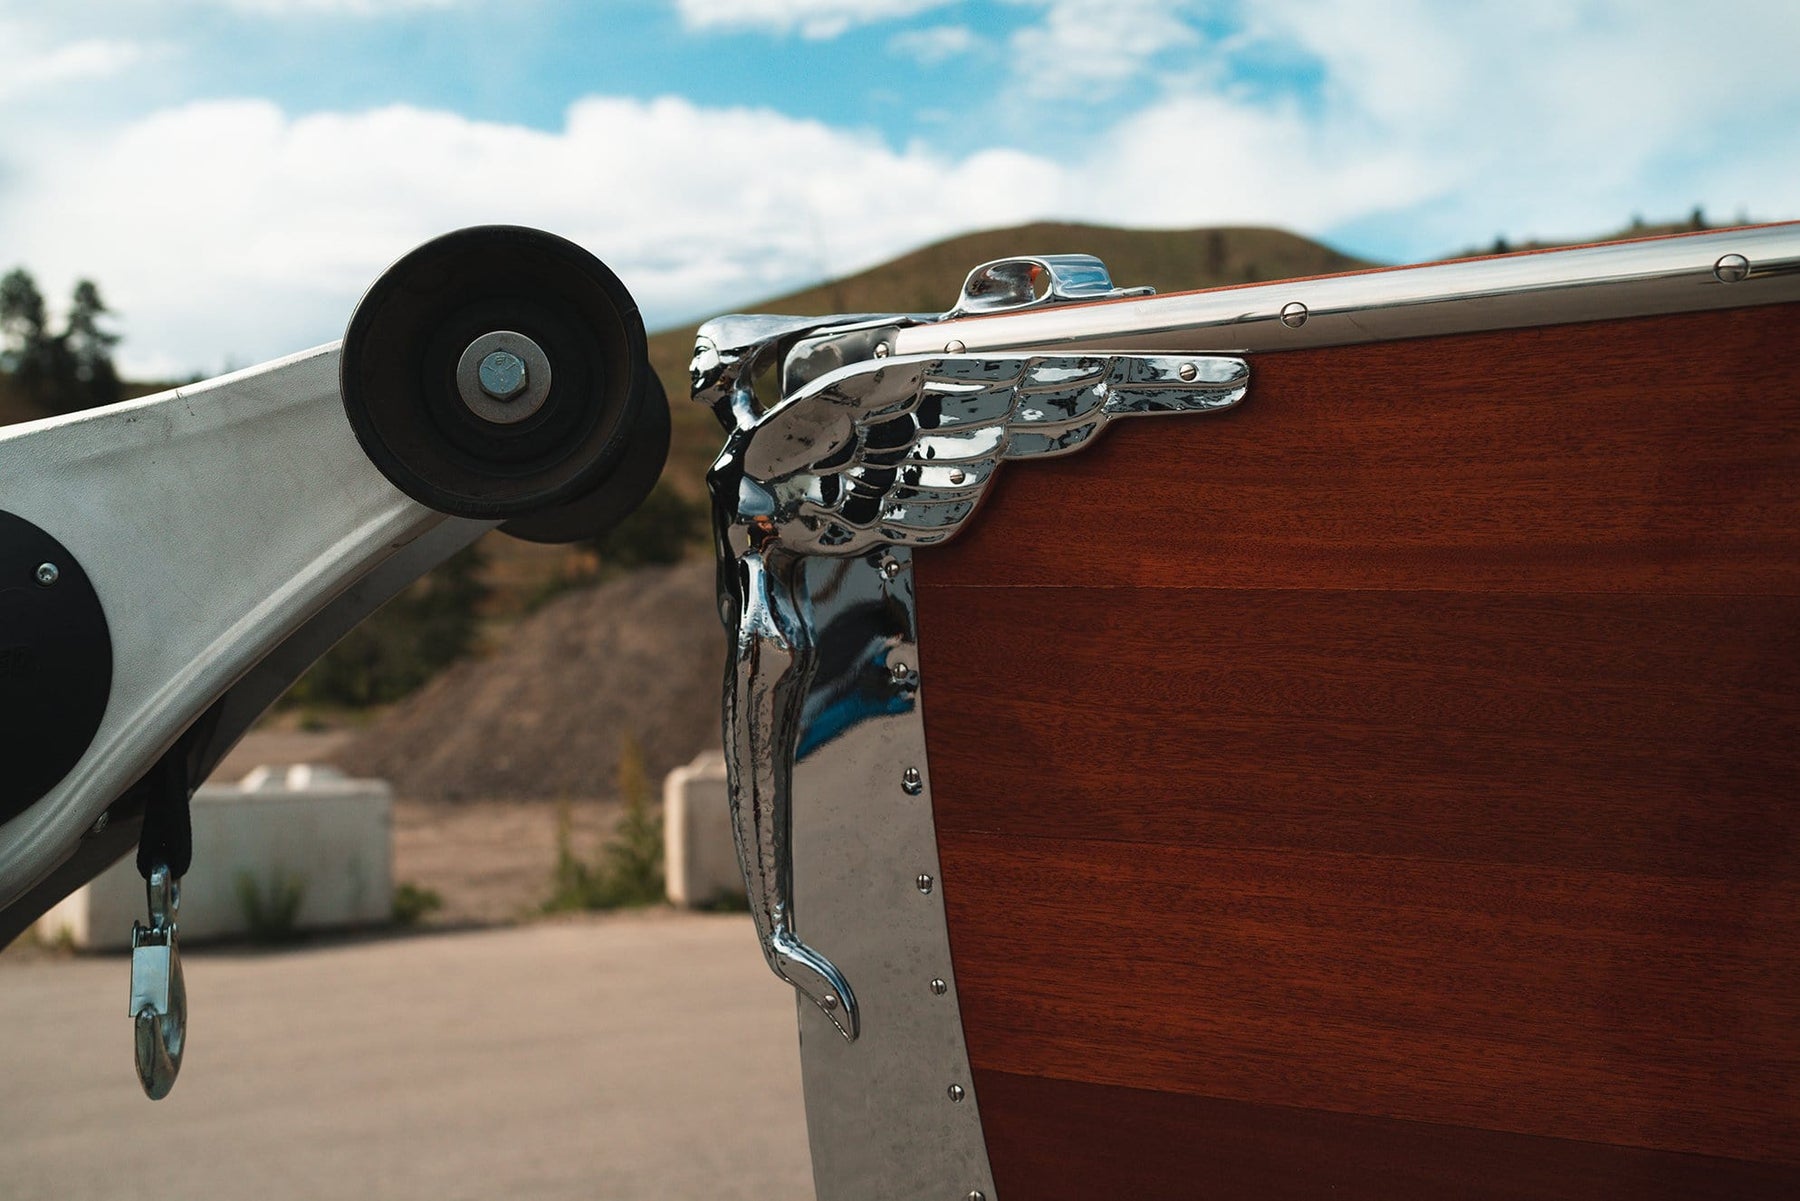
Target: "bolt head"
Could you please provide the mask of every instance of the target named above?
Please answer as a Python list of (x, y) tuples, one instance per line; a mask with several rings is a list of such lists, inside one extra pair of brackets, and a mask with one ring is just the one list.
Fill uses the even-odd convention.
[(1714, 266), (1714, 275), (1720, 282), (1727, 283), (1739, 282), (1748, 277), (1750, 269), (1749, 261), (1741, 254), (1732, 253), (1719, 257)]
[(835, 1011), (838, 1007), (839, 1001), (836, 995), (831, 993), (826, 993), (821, 999), (821, 1004), (824, 1010), (828, 1012)]
[(917, 876), (916, 885), (921, 894), (930, 894), (934, 885), (933, 877), (928, 874), (922, 873)]
[(891, 352), (890, 344), (887, 341), (877, 342), (873, 350), (874, 357), (879, 358), (884, 358), (889, 356)]
[(971, 1190), (966, 1196), (965, 1201), (986, 1201), (986, 1195), (980, 1190)]
[(917, 767), (907, 767), (903, 774), (903, 790), (909, 795), (917, 796), (921, 793), (923, 788), (922, 774)]
[(1197, 378), (1199, 373), (1197, 365), (1191, 362), (1183, 362), (1178, 369), (1178, 375), (1184, 382), (1192, 382)]
[(952, 1102), (960, 1103), (964, 1098), (966, 1094), (964, 1088), (959, 1084), (951, 1084), (947, 1090), (947, 1095)]
[(910, 665), (903, 661), (897, 660), (890, 664), (890, 678), (896, 685), (904, 685), (909, 683), (913, 676), (913, 670)]
[(948, 988), (947, 982), (941, 978), (935, 978), (930, 983), (930, 988), (932, 993), (937, 996), (942, 996), (946, 995)]
[(526, 390), (528, 383), (526, 363), (517, 355), (505, 350), (495, 350), (483, 357), (478, 368), (478, 377), (483, 391), (496, 400), (511, 400)]
[(966, 349), (966, 344), (960, 340), (953, 340), (945, 345), (945, 352), (949, 354), (962, 354)]
[(46, 562), (39, 565), (35, 571), (35, 579), (39, 585), (47, 587), (55, 585), (60, 577), (60, 570), (56, 564), (50, 562)]
[(1305, 324), (1309, 316), (1309, 311), (1303, 303), (1296, 301), (1285, 304), (1280, 312), (1280, 321), (1289, 328), (1299, 328)]

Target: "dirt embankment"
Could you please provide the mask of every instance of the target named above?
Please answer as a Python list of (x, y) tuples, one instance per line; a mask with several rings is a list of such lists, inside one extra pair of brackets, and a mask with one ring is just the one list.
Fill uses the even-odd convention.
[(403, 799), (431, 802), (503, 797), (529, 799), (612, 797), (620, 752), (627, 738), (638, 742), (653, 788), (667, 771), (718, 745), (725, 640), (716, 612), (713, 564), (705, 558), (668, 568), (645, 569), (608, 584), (562, 596), (522, 621), (494, 653), (454, 665), (372, 724), (332, 756), (350, 774), (388, 779)]

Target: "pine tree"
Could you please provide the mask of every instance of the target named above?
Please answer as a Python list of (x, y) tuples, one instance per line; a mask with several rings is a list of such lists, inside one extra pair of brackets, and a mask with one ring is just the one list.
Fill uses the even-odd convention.
[(28, 399), (49, 413), (60, 413), (116, 402), (122, 389), (110, 352), (121, 338), (100, 326), (101, 318), (110, 315), (94, 282), (83, 279), (75, 286), (67, 325), (61, 334), (50, 331), (45, 301), (32, 276), (21, 267), (0, 278), (0, 369), (11, 375), (13, 383)]
[(0, 337), (4, 338), (6, 349), (0, 352), (0, 360), (9, 372), (17, 370), (15, 360), (20, 348), (43, 335), (47, 326), (44, 300), (31, 275), (22, 268), (16, 268), (0, 279)]
[(32, 276), (22, 268), (16, 268), (0, 279), (0, 363), (11, 376), (16, 386), (34, 401), (43, 404), (55, 388), (61, 371), (62, 348), (49, 330), (45, 302)]
[(111, 357), (111, 350), (120, 340), (120, 335), (100, 328), (100, 319), (110, 314), (101, 298), (97, 285), (84, 278), (75, 287), (64, 340), (70, 362), (76, 402), (70, 408), (89, 407), (113, 403), (120, 399), (120, 382)]

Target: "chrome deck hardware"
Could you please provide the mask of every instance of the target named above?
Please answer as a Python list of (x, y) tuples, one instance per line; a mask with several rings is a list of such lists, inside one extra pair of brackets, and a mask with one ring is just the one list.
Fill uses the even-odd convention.
[[(692, 369), (695, 399), (711, 405), (727, 431), (727, 445), (709, 475), (720, 564), (720, 611), (732, 641), (724, 708), (724, 734), (734, 828), (758, 934), (771, 969), (818, 1005), (846, 1039), (857, 1039), (861, 1014), (850, 980), (794, 932), (790, 782), (819, 656), (803, 562), (809, 556), (851, 557), (886, 546), (924, 546), (949, 540), (975, 510), (1003, 460), (1065, 454), (1091, 442), (1112, 418), (1144, 414), (1219, 411), (1244, 398), (1249, 366), (1239, 358), (1188, 355), (1003, 353), (893, 356), (878, 332), (920, 319), (869, 317), (804, 319), (738, 316), (708, 322), (699, 332)], [(1062, 299), (1115, 294), (1101, 264), (1085, 256), (1046, 256), (986, 266), (1002, 301), (1009, 281), (1030, 286), (1023, 263), (1062, 279)], [(760, 412), (753, 378), (801, 343), (810, 369), (783, 373), (798, 387)], [(909, 704), (917, 676), (890, 662), (897, 703)], [(814, 375), (832, 356), (820, 352), (841, 331), (837, 357), (855, 360)]]
[(146, 883), (151, 925), (133, 922), (132, 939), (131, 989), (128, 1016), (133, 1017), (135, 1062), (140, 1082), (148, 1098), (158, 1101), (169, 1094), (179, 1072), (184, 1051), (187, 1014), (185, 988), (177, 943), (177, 913), (179, 906), (179, 885), (166, 865), (158, 865)]
[(956, 306), (945, 316), (958, 317), (1019, 310), (1060, 303), (1082, 302), (1154, 295), (1153, 287), (1116, 288), (1103, 261), (1091, 255), (1077, 254), (1016, 257), (992, 261), (976, 267), (967, 278)]

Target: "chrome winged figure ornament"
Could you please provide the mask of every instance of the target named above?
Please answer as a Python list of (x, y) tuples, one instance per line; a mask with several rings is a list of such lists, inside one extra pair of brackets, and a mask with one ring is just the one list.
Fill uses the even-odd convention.
[[(753, 916), (769, 967), (820, 1007), (846, 1039), (857, 1039), (862, 1016), (851, 984), (825, 954), (801, 940), (793, 914), (791, 777), (796, 757), (832, 736), (827, 706), (808, 707), (819, 652), (803, 565), (809, 556), (847, 557), (944, 542), (954, 536), (978, 506), (1004, 460), (1068, 453), (1089, 443), (1116, 416), (1220, 411), (1237, 403), (1247, 392), (1248, 366), (1236, 358), (1122, 353), (889, 355), (880, 331), (906, 319), (729, 317), (701, 327), (692, 368), (694, 398), (711, 406), (728, 433), (726, 445), (709, 474), (720, 568), (720, 612), (730, 637), (723, 728), (733, 823)], [(826, 364), (863, 352), (865, 357), (817, 374), (764, 411), (757, 406), (752, 380), (804, 340)], [(896, 658), (886, 664), (903, 705), (911, 665)]]

